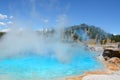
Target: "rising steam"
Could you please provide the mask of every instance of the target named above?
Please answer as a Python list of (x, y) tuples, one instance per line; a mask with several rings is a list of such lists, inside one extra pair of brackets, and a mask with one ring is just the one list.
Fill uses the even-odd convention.
[[(65, 14), (58, 16), (57, 21), (55, 25), (56, 26), (54, 30), (56, 31), (53, 33), (49, 33), (45, 31), (42, 32), (38, 32), (30, 28), (30, 27), (34, 27), (35, 24), (40, 25), (40, 26), (44, 24), (45, 23), (41, 24), (35, 23), (37, 22), (32, 23), (34, 20), (41, 21), (42, 17), (39, 13), (38, 15), (37, 7), (35, 3), (36, 0), (30, 0), (31, 4), (31, 12), (29, 12), (31, 17), (30, 18), (29, 20), (25, 22), (20, 19), (22, 18), (14, 18), (13, 22), (14, 24), (10, 26), (10, 31), (5, 34), (2, 38), (0, 42), (0, 58), (6, 58), (19, 57), (33, 54), (36, 55), (45, 55), (51, 57), (54, 53), (54, 57), (55, 55), (57, 59), (63, 61), (69, 61), (71, 57), (72, 57), (74, 53), (71, 52), (73, 48), (72, 48), (70, 44), (64, 43), (62, 41), (62, 36), (64, 31), (63, 31), (67, 25), (67, 16)], [(21, 29), (21, 26), (25, 26), (25, 27)], [(20, 26), (20, 28), (18, 27), (16, 26)], [(53, 54), (51, 54), (52, 52)]]

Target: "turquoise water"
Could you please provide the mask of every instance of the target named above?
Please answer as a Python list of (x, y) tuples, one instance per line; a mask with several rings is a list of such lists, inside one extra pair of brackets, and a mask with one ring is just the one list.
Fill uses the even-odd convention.
[(43, 78), (56, 78), (68, 76), (73, 76), (82, 74), (87, 71), (90, 71), (100, 69), (103, 67), (101, 63), (95, 58), (96, 57), (90, 54), (93, 54), (88, 51), (84, 50), (74, 49), (76, 50), (73, 50), (69, 52), (65, 55), (63, 56), (67, 57), (71, 54), (69, 53), (74, 53), (70, 59), (71, 60), (69, 60), (65, 62), (64, 59), (62, 62), (62, 57), (60, 60), (57, 58), (55, 53), (53, 51), (51, 54), (47, 55), (33, 55), (33, 54), (25, 56), (24, 57), (4, 59), (0, 61), (0, 75), (9, 75), (14, 76), (14, 78), (22, 80), (22, 79), (27, 78), (29, 79), (38, 76), (36, 77)]

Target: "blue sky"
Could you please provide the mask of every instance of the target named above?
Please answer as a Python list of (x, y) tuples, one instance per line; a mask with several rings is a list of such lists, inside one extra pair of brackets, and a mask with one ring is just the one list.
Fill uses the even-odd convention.
[(11, 23), (18, 25), (22, 27), (27, 26), (27, 27), (31, 27), (34, 29), (38, 29), (42, 27), (50, 27), (67, 26), (78, 25), (82, 23), (86, 23), (89, 25), (94, 25), (100, 27), (106, 31), (112, 33), (116, 34), (120, 34), (120, 0), (0, 0), (0, 29), (6, 28), (10, 28), (9, 27)]

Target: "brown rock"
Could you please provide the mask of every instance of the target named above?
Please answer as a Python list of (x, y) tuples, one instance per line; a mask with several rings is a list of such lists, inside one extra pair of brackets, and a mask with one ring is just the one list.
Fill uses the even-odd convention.
[(114, 57), (108, 60), (109, 63), (113, 63), (119, 65), (120, 63), (120, 59), (116, 57)]
[(115, 71), (120, 70), (120, 59), (116, 57), (114, 57), (110, 59), (106, 62), (106, 66), (108, 67), (108, 69)]
[(102, 55), (106, 61), (107, 60), (110, 58), (115, 57), (120, 58), (120, 50), (119, 49), (115, 49), (110, 48), (106, 49), (105, 49)]

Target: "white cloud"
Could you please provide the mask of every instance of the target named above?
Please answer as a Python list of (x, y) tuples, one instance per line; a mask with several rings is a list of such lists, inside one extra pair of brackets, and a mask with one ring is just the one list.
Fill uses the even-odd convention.
[(50, 21), (48, 19), (44, 19), (43, 21), (44, 23), (48, 23)]
[(36, 17), (35, 18), (39, 16), (36, 5), (36, 0), (30, 0), (31, 6), (31, 12), (30, 13), (32, 17)]
[(66, 14), (62, 14), (64, 15), (59, 15), (56, 20), (57, 24), (57, 26), (63, 27), (67, 26), (68, 21), (67, 16)]
[(7, 24), (13, 24), (13, 22), (12, 21), (8, 21)]
[(65, 14), (61, 15), (59, 15), (56, 20), (56, 22), (66, 22), (67, 20), (67, 15)]
[(61, 8), (60, 5), (60, 1), (58, 0), (41, 0), (41, 2), (39, 3), (41, 7), (45, 9), (46, 10), (59, 10), (57, 9)]
[(8, 28), (4, 29), (1, 29), (0, 32), (9, 32), (11, 30)]
[(71, 6), (71, 4), (69, 3), (67, 3), (63, 10), (64, 10), (64, 12), (70, 11), (69, 10)]
[(14, 17), (12, 16), (8, 17), (11, 19)]
[(0, 13), (0, 19), (7, 19), (8, 18), (7, 15), (4, 15)]
[(0, 22), (0, 26), (5, 26), (6, 24), (4, 22)]
[(0, 13), (0, 21), (1, 19), (0, 23), (0, 27), (7, 27), (12, 24), (14, 23), (10, 20), (14, 17), (12, 16), (5, 15)]

